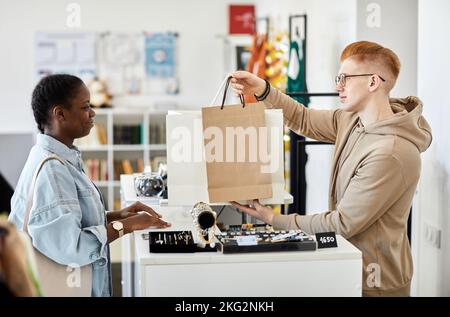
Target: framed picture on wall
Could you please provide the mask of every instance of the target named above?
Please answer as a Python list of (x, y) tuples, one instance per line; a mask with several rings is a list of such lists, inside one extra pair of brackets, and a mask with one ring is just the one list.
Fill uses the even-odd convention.
[(247, 65), (251, 54), (250, 49), (248, 46), (236, 46), (236, 61), (237, 69), (241, 70), (245, 70), (247, 69)]
[(229, 34), (250, 34), (250, 35), (254, 33), (255, 25), (255, 5), (229, 5)]

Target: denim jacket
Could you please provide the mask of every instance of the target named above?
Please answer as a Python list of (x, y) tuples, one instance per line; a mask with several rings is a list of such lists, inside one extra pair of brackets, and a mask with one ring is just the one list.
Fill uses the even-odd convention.
[(106, 214), (102, 196), (98, 189), (84, 173), (80, 153), (76, 147), (70, 148), (52, 137), (39, 133), (36, 145), (32, 148), (11, 201), (12, 212), (8, 218), (21, 231), (28, 197), (28, 191), (36, 168), (44, 158), (50, 155), (57, 155), (64, 161), (64, 165), (56, 160), (46, 161), (37, 179), (28, 228), (34, 247), (46, 256), (58, 263), (64, 265), (75, 263), (81, 266), (92, 264), (92, 296), (111, 296), (111, 273), (109, 251), (106, 228)]

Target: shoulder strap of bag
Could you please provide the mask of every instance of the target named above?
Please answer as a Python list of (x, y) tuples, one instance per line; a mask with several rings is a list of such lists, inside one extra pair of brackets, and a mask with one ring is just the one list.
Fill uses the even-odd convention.
[(52, 160), (56, 160), (60, 162), (61, 164), (65, 165), (65, 164), (62, 159), (55, 155), (54, 155), (47, 157), (43, 160), (41, 162), (36, 169), (34, 174), (32, 180), (29, 191), (26, 207), (24, 215), (24, 218), (22, 230), (28, 234), (28, 224), (33, 203), (34, 192), (37, 179), (38, 176), (44, 164), (48, 161)]

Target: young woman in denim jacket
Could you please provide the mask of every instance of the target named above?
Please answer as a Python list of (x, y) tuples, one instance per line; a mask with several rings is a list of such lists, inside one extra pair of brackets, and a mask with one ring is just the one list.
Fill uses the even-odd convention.
[[(118, 211), (106, 212), (102, 196), (98, 189), (85, 174), (79, 150), (73, 144), (74, 140), (88, 135), (93, 125), (95, 113), (91, 107), (89, 90), (79, 78), (69, 75), (51, 75), (42, 79), (34, 89), (32, 97), (32, 107), (36, 123), (41, 133), (37, 135), (37, 143), (32, 149), (22, 172), (12, 200), (12, 212), (9, 219), (18, 229), (22, 228), (29, 187), (36, 168), (45, 157), (56, 155), (64, 161), (64, 165), (55, 159), (45, 163), (37, 180), (35, 194), (28, 227), (35, 248), (49, 258), (62, 265), (76, 264), (81, 266), (92, 265), (92, 296), (112, 296), (110, 258), (108, 244), (122, 235), (151, 226), (163, 228), (171, 225), (163, 221), (160, 215), (144, 204), (138, 203)], [(123, 230), (117, 231), (118, 225), (113, 223), (118, 221)]]

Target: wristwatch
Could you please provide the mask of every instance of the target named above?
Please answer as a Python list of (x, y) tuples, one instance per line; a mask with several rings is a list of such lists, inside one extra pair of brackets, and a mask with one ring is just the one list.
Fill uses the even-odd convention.
[(114, 229), (118, 232), (119, 236), (119, 238), (123, 236), (124, 232), (124, 230), (123, 223), (119, 221), (113, 221), (112, 224), (113, 229)]

